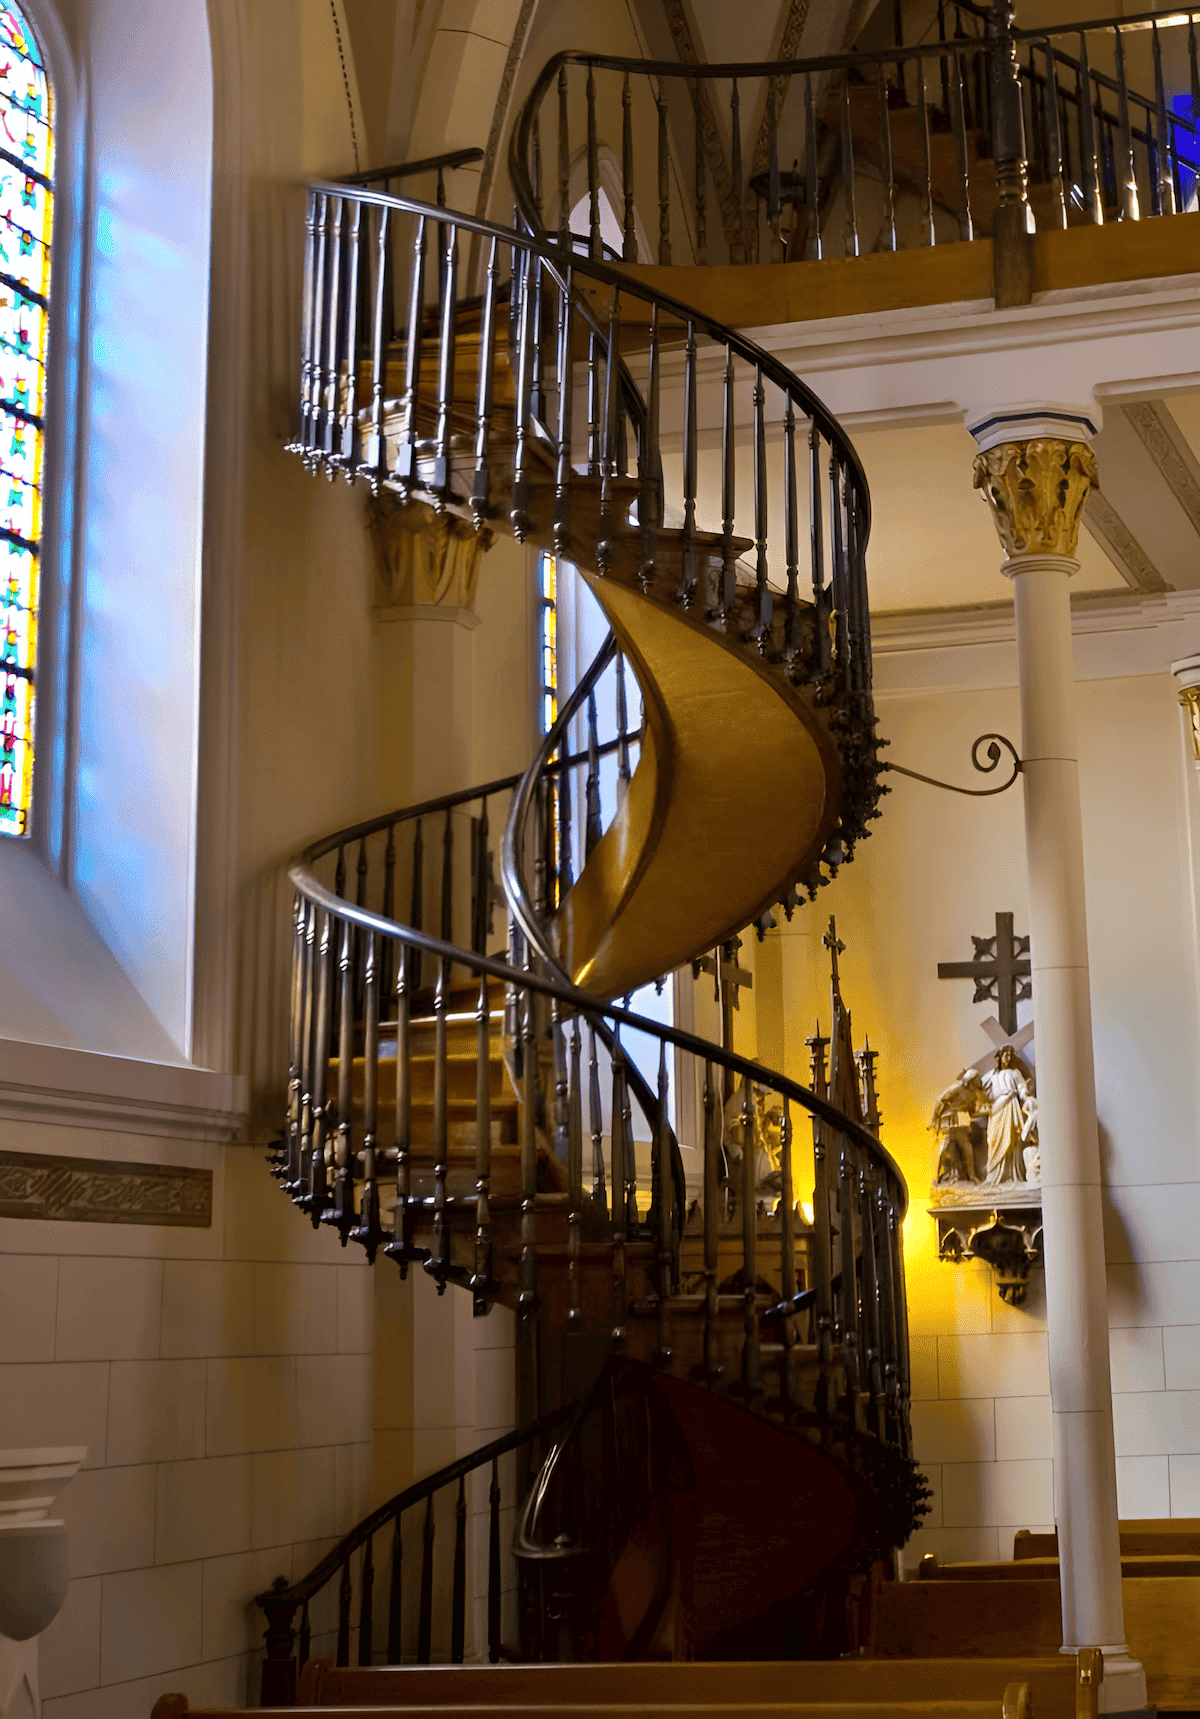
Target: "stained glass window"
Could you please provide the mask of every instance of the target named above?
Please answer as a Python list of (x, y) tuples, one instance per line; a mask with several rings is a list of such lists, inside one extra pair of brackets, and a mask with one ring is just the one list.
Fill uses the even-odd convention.
[(540, 677), (540, 710), (541, 732), (547, 734), (557, 718), (558, 677), (557, 656), (557, 565), (555, 556), (543, 553), (539, 559), (539, 586), (540, 608), (539, 633)]
[(0, 553), (3, 625), (0, 665), (0, 833), (21, 835), (27, 832), (32, 794), (38, 594), (43, 502), (45, 378), (53, 206), (53, 98), (39, 45), (18, 8), (0, 0)]

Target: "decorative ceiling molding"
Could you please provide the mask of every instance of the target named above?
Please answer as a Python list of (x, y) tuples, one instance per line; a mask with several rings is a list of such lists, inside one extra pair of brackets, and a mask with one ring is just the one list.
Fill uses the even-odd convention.
[[(695, 87), (705, 154), (719, 209), (724, 237), (732, 252), (735, 244), (740, 244), (740, 211), (733, 193), (732, 176), (725, 154), (710, 94), (703, 82), (698, 81)], [(693, 23), (684, 0), (662, 0), (663, 8), (679, 59), (686, 64), (702, 64), (705, 56), (698, 51)]]
[(1120, 408), (1148, 450), (1160, 473), (1188, 517), (1194, 529), (1200, 534), (1200, 468), (1180, 432), (1165, 403), (1161, 401), (1144, 401), (1125, 405)]
[[(501, 139), (508, 116), (513, 88), (537, 5), (537, 0), (523, 0), (510, 42), (495, 104), (489, 133), (485, 148), (475, 212), (477, 218), (485, 219)], [(471, 278), (474, 279), (474, 256), (478, 249), (477, 241), (473, 241)]]
[(1154, 565), (1141, 545), (1100, 489), (1092, 489), (1082, 521), (1090, 534), (1101, 546), (1131, 588), (1148, 594), (1163, 593), (1173, 589)]

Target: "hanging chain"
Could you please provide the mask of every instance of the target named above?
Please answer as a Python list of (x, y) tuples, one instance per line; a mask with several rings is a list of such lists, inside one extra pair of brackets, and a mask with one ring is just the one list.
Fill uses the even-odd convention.
[(354, 111), (338, 14), (337, 0), (330, 0), (331, 11), (348, 112), (355, 171), (360, 172), (360, 163)]

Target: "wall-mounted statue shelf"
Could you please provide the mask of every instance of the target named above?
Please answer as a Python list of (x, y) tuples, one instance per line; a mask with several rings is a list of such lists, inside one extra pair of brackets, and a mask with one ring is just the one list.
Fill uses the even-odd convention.
[(963, 1072), (937, 1099), (929, 1125), (937, 1141), (930, 1214), (937, 1221), (939, 1257), (949, 1261), (982, 1258), (996, 1269), (1000, 1297), (1014, 1307), (1024, 1302), (1030, 1267), (1042, 1259), (1042, 1216), (1032, 1024), (1017, 1030), (1016, 1003), (1030, 997), (1028, 939), (1013, 936), (1012, 914), (997, 914), (997, 933), (993, 939), (975, 939), (976, 962), (939, 966), (939, 977), (972, 977), (976, 984), (975, 1001), (994, 1000), (1001, 1004), (1001, 1020), (990, 1018), (982, 1024), (993, 1047)]

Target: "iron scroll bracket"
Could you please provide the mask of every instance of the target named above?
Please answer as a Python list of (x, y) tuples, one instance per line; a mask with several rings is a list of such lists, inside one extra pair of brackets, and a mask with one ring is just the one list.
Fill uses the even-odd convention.
[[(974, 741), (971, 748), (971, 762), (976, 771), (987, 775), (997, 769), (1006, 750), (1011, 759), (1011, 776), (1000, 785), (986, 788), (974, 789), (947, 783), (893, 763), (883, 763), (882, 768), (941, 789), (972, 797), (989, 797), (1005, 792), (1014, 785), (1022, 771), (1022, 762), (1013, 743), (1006, 737), (997, 733), (985, 733)], [(987, 742), (987, 764), (980, 761), (980, 749)]]

